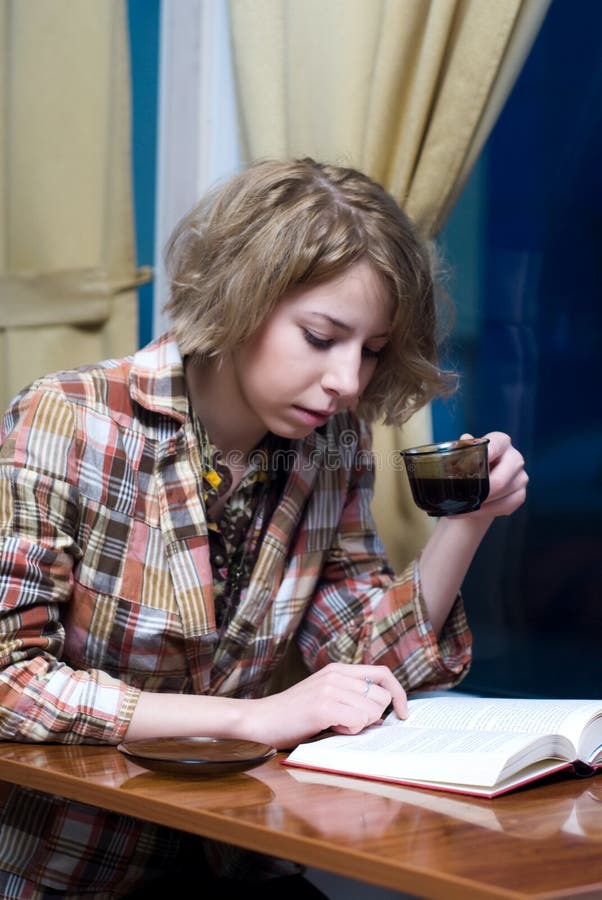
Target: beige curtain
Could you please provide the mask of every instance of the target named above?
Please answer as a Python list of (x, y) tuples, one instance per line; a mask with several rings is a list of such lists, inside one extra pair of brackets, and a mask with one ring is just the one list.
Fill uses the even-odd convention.
[[(388, 188), (428, 236), (435, 236), (454, 202), (514, 82), (549, 6), (550, 0), (229, 0), (234, 58), (240, 106), (240, 124), (246, 159), (311, 155), (318, 159), (361, 168)], [(390, 463), (398, 449), (427, 441), (431, 435), (429, 410), (417, 414), (402, 430), (377, 425), (374, 444), (378, 463), (374, 514), (391, 560), (398, 570), (424, 545), (430, 531), (430, 521), (412, 504), (405, 474)]]
[(124, 0), (0, 0), (0, 91), (2, 134), (0, 166), (0, 405), (4, 408), (13, 394), (39, 374), (133, 351), (137, 342), (137, 284), (149, 279), (149, 272), (136, 271), (131, 191), (129, 60)]

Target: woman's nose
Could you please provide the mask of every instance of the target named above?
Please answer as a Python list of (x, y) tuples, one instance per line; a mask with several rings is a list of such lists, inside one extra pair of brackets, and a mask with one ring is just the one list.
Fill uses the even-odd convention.
[(322, 386), (327, 392), (335, 394), (344, 399), (353, 399), (357, 397), (360, 387), (360, 370), (361, 360), (354, 354), (349, 353), (331, 359), (324, 373), (322, 380)]

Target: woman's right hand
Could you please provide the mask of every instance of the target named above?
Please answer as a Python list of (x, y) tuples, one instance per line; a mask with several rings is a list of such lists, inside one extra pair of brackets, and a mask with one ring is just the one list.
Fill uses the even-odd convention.
[(382, 714), (391, 703), (401, 719), (407, 717), (407, 701), (405, 692), (391, 670), (384, 666), (373, 665), (330, 663), (325, 667), (284, 691), (261, 699), (240, 702), (250, 704), (244, 715), (243, 729), (245, 738), (269, 744), (279, 749), (290, 748), (326, 729), (342, 734), (354, 734), (381, 720)]

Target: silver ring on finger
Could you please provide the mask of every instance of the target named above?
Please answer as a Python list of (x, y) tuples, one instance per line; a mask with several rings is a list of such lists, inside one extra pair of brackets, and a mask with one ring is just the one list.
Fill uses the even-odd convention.
[(363, 691), (362, 696), (367, 696), (373, 683), (373, 682), (369, 677), (365, 677), (365, 687)]

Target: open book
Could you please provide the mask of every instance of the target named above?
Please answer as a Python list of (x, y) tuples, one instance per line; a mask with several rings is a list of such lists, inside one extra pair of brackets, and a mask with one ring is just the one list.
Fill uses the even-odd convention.
[(564, 769), (580, 775), (592, 774), (602, 766), (602, 700), (496, 699), (451, 694), (429, 698), (427, 694), (408, 702), (408, 718), (402, 721), (392, 712), (383, 724), (370, 727), (360, 734), (351, 736), (333, 735), (299, 745), (283, 762), (288, 765), (442, 790), (492, 797)]

